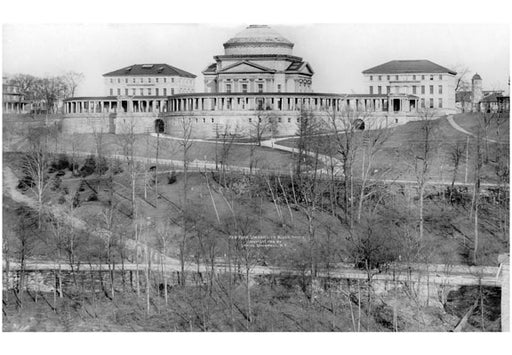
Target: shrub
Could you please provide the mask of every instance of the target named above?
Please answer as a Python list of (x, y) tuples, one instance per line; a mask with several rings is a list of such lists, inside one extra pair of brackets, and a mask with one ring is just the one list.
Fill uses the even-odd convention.
[(92, 174), (96, 171), (96, 162), (94, 156), (90, 155), (91, 156), (88, 156), (84, 163), (84, 164), (80, 169), (80, 174), (82, 177), (86, 177)]
[(116, 175), (117, 174), (122, 173), (123, 171), (121, 164), (121, 162), (119, 160), (115, 159), (112, 164), (111, 169), (112, 174)]
[(87, 199), (88, 202), (97, 201), (98, 201), (98, 198), (96, 194), (94, 193), (92, 193)]
[(173, 171), (168, 175), (168, 184), (174, 184), (177, 180), (176, 173), (177, 172)]
[(63, 154), (61, 154), (52, 162), (51, 167), (55, 170), (62, 170), (67, 169), (70, 167), (70, 163), (68, 158), (67, 155)]
[(99, 157), (101, 158), (98, 158), (95, 171), (100, 175), (103, 175), (108, 169), (108, 165), (107, 160), (103, 157)]

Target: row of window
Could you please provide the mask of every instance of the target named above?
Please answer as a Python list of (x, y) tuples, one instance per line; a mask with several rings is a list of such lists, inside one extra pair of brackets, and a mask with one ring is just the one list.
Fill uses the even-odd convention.
[[(426, 102), (424, 98), (422, 98), (420, 102), (421, 108), (426, 108)], [(431, 98), (429, 100), (429, 108), (435, 108), (434, 105), (434, 100), (435, 99)], [(443, 108), (443, 102), (442, 98), (439, 98), (438, 101), (438, 108)]]
[[(435, 86), (430, 84), (429, 88), (429, 92), (432, 96), (434, 93)], [(438, 85), (438, 94), (443, 94), (443, 87), (442, 85)], [(417, 90), (418, 86), (412, 86), (412, 94), (418, 94)], [(418, 87), (421, 89), (421, 94), (425, 94), (425, 89), (426, 89), (425, 85), (422, 85)], [(382, 86), (377, 86), (377, 91), (378, 94), (382, 94)], [(391, 86), (386, 86), (386, 90), (387, 94), (391, 94)], [(371, 86), (369, 88), (370, 94), (374, 94), (374, 88), (375, 87)], [(396, 88), (399, 89), (398, 85)], [(398, 89), (397, 92), (398, 94)]]
[[(386, 80), (388, 81), (393, 80), (390, 78), (394, 77), (394, 80), (399, 81), (401, 77), (403, 81), (404, 80), (408, 80), (408, 76), (390, 75), (386, 75)], [(420, 75), (412, 75), (412, 80), (419, 80), (417, 79), (418, 77), (419, 79)], [(382, 81), (382, 79), (383, 75), (377, 75), (378, 81)], [(429, 80), (434, 80), (435, 75), (429, 75)], [(370, 74), (370, 81), (374, 81), (374, 76)], [(421, 80), (425, 80), (426, 76), (427, 75), (421, 75), (421, 79)], [(443, 75), (439, 75), (438, 77), (439, 81), (443, 79)]]
[[(246, 83), (242, 83), (241, 86), (241, 92), (244, 93), (248, 93), (248, 84)], [(264, 84), (262, 83), (258, 83), (257, 86), (257, 92), (259, 93), (263, 93), (264, 91)], [(232, 84), (228, 83), (224, 86), (226, 86), (226, 92), (229, 93), (233, 92), (232, 89)], [(277, 86), (278, 92), (281, 92), (281, 84), (278, 84)]]
[[(167, 96), (167, 88), (163, 88), (162, 92), (160, 92), (159, 88), (155, 88), (155, 91), (152, 90), (152, 88), (139, 88), (138, 91), (139, 96), (153, 96), (153, 92), (155, 97), (156, 96), (160, 96), (160, 93), (162, 93), (162, 96)], [(133, 96), (137, 96), (137, 89), (135, 88), (130, 89), (126, 88), (124, 90), (124, 95), (129, 97), (130, 93)], [(117, 96), (123, 95), (122, 94), (122, 90), (121, 88), (117, 88)], [(110, 87), (110, 96), (114, 96), (114, 89)], [(174, 88), (171, 88), (171, 95), (174, 95)], [(146, 91), (147, 95), (145, 93)]]
[[(140, 83), (144, 83), (144, 82), (148, 83), (152, 83), (154, 79), (155, 84), (156, 83), (166, 83), (168, 82), (166, 77), (162, 78), (153, 78), (149, 77), (147, 78), (141, 77), (139, 81)], [(115, 80), (116, 80), (118, 84), (121, 83), (122, 79), (121, 78), (113, 79), (115, 78), (110, 78), (110, 82), (111, 84), (115, 82)], [(192, 79), (185, 79), (186, 83), (190, 84), (192, 83)], [(130, 79), (126, 78), (125, 77), (124, 82), (124, 83), (128, 84)], [(132, 83), (137, 83), (137, 79), (136, 78), (132, 78)], [(170, 82), (174, 84), (174, 78), (170, 78)]]

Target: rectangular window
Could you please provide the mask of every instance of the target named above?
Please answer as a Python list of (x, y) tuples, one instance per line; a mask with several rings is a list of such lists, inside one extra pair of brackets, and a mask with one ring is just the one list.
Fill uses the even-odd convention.
[(415, 95), (416, 95), (416, 85), (413, 85), (412, 88), (412, 94)]
[(441, 75), (439, 75), (439, 80), (442, 80), (443, 76)]
[(370, 78), (370, 81), (373, 81), (373, 76), (371, 74), (369, 78)]
[(174, 88), (171, 88), (171, 95), (174, 95)]
[(110, 88), (110, 96), (111, 96), (115, 95), (113, 93), (113, 88)]
[(249, 123), (252, 123), (252, 118), (250, 116), (248, 120), (249, 120)]
[(380, 86), (378, 86), (378, 94), (382, 94), (382, 87)]
[(371, 95), (373, 94), (373, 86), (370, 86), (369, 89), (370, 96)]
[(134, 87), (132, 90), (132, 95), (135, 96), (136, 94), (136, 90)]
[(151, 78), (148, 78), (148, 83), (151, 83)]
[(421, 94), (425, 94), (425, 87), (423, 84), (421, 87)]
[(278, 92), (281, 92), (281, 84), (278, 84), (277, 87)]
[(442, 85), (439, 85), (438, 89), (438, 93), (440, 94), (444, 94), (443, 93)]
[(167, 78), (163, 78), (163, 82), (166, 83), (167, 82)]
[(134, 77), (132, 81), (134, 83), (136, 83), (136, 79)]
[(231, 84), (226, 84), (226, 91), (227, 93), (231, 93)]
[(430, 108), (434, 108), (434, 99), (432, 98), (430, 98), (429, 102), (429, 106)]
[(142, 77), (140, 80), (140, 83), (143, 83), (144, 81)]
[(423, 98), (421, 98), (421, 108), (425, 108), (425, 99)]
[(390, 78), (390, 75), (387, 75), (387, 79), (389, 82)]
[(125, 82), (126, 83), (128, 83), (128, 79), (126, 77)]
[(258, 92), (261, 93), (263, 92), (263, 85), (264, 84), (260, 83), (258, 85)]
[(278, 117), (278, 123), (281, 123), (282, 119), (281, 117)]
[(242, 91), (243, 93), (247, 93), (248, 91), (248, 86), (245, 82), (243, 85), (242, 83)]
[(171, 82), (174, 83), (174, 78), (171, 78)]
[(140, 88), (140, 96), (144, 96), (144, 93), (143, 88)]
[(387, 86), (386, 88), (387, 90), (387, 94), (390, 94), (391, 92), (391, 86)]
[(151, 88), (148, 88), (148, 96), (151, 96), (152, 94)]
[(155, 96), (159, 96), (159, 88), (155, 88)]
[(434, 76), (432, 75), (430, 75), (430, 79), (431, 81), (434, 80)]
[(399, 79), (399, 77), (397, 74), (395, 77), (396, 81), (400, 80)]
[(430, 94), (434, 94), (434, 87), (435, 86), (431, 85), (429, 87), (430, 91), (429, 89)]
[(117, 81), (117, 83), (120, 83), (120, 78), (118, 78)]
[(117, 95), (120, 96), (121, 94), (121, 90), (119, 87), (117, 90)]
[(438, 107), (441, 108), (443, 107), (442, 98), (439, 98), (438, 101)]
[(425, 75), (422, 75), (421, 78), (423, 80), (425, 80)]
[(163, 88), (163, 95), (166, 96), (167, 96), (167, 88)]
[(380, 81), (382, 80), (382, 76), (380, 74), (378, 77), (379, 82)]
[(291, 119), (292, 118), (288, 117), (288, 123), (291, 123)]
[(416, 75), (413, 75), (413, 80), (416, 80)]
[(111, 77), (110, 79), (110, 83), (113, 83), (113, 79)]
[(259, 110), (263, 110), (263, 99), (258, 99), (257, 104), (257, 109)]
[(211, 118), (211, 122), (214, 123), (214, 118)]
[(156, 78), (155, 81), (157, 84), (159, 82), (159, 78)]
[(125, 95), (128, 96), (129, 95), (128, 90), (129, 89), (125, 89)]

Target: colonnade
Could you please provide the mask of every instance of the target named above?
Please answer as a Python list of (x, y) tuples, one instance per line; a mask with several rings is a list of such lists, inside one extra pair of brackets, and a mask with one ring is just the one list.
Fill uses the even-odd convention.
[[(309, 95), (254, 95), (246, 94), (240, 95), (204, 94), (188, 94), (186, 95), (179, 95), (169, 98), (169, 112), (206, 111), (250, 111), (263, 110), (286, 111), (298, 111), (302, 109), (317, 111), (334, 110), (338, 112), (348, 108), (361, 111), (369, 112), (392, 111), (396, 112), (413, 111), (417, 110), (417, 97), (391, 97), (386, 95), (372, 96), (357, 95), (335, 96), (322, 96), (317, 94)], [(398, 108), (392, 105), (393, 100), (400, 100)]]
[(348, 108), (355, 110), (367, 112), (407, 112), (416, 111), (418, 107), (418, 98), (414, 96), (368, 95), (356, 95), (288, 94), (217, 94), (187, 94), (177, 95), (167, 98), (134, 98), (113, 100), (109, 98), (72, 98), (65, 101), (64, 109), (66, 114), (99, 113), (178, 112), (205, 111), (255, 111), (262, 110), (285, 111), (299, 111), (303, 109), (311, 111), (336, 111), (340, 112)]
[(128, 113), (151, 112), (159, 113), (168, 111), (168, 99), (164, 98), (154, 99), (122, 99), (118, 100), (87, 98), (89, 99), (77, 98), (72, 98), (65, 101), (64, 109), (66, 114), (95, 113)]

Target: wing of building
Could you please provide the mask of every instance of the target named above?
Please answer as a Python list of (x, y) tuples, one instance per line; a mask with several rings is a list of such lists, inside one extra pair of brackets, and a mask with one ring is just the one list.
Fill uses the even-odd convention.
[(190, 73), (186, 71), (167, 64), (134, 64), (102, 75), (105, 81), (105, 95), (112, 96), (166, 96), (181, 93), (191, 93), (195, 91), (195, 81), (196, 75)]
[(420, 109), (430, 109), (438, 111), (441, 114), (455, 112), (455, 78), (456, 72), (433, 62), (425, 59), (419, 60), (393, 60), (377, 66), (367, 69), (362, 72), (365, 77), (369, 94), (406, 95), (414, 95), (419, 97), (419, 101)]

